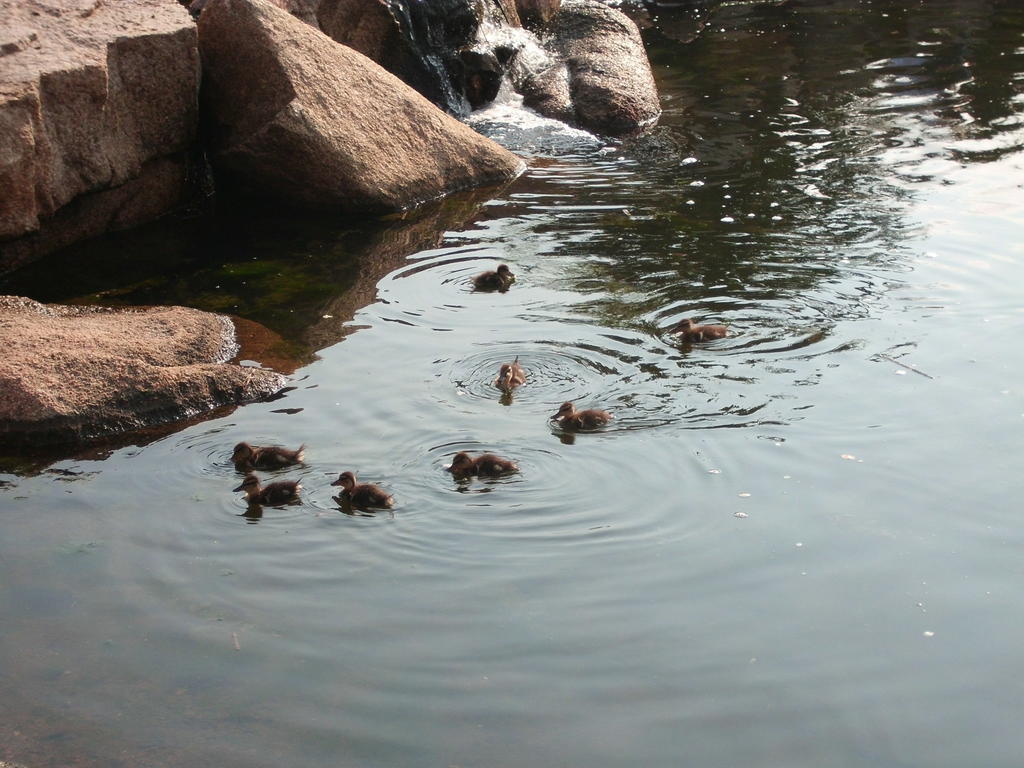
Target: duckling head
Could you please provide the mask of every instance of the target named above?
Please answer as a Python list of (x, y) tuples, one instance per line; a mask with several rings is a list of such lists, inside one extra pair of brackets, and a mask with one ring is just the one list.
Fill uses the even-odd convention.
[(473, 460), (466, 452), (459, 452), (454, 456), (451, 464), (446, 469), (454, 474), (463, 474), (471, 470), (473, 465)]
[(498, 375), (495, 381), (495, 385), (504, 390), (509, 390), (512, 388), (513, 368), (513, 364), (504, 363), (500, 366)]
[(341, 473), (338, 479), (330, 484), (333, 486), (341, 486), (345, 491), (350, 491), (356, 486), (356, 479), (355, 474), (350, 471), (346, 471)]
[(567, 401), (562, 404), (557, 411), (551, 418), (556, 420), (560, 420), (571, 415), (575, 412), (575, 405), (571, 402)]
[(234, 492), (245, 491), (247, 495), (251, 495), (254, 492), (258, 491), (260, 487), (260, 482), (256, 475), (250, 473), (246, 475), (241, 484), (233, 490)]
[(671, 328), (669, 330), (670, 333), (682, 333), (691, 330), (694, 325), (693, 318), (684, 318)]
[(240, 442), (234, 447), (232, 455), (232, 460), (234, 463), (238, 463), (246, 461), (253, 455), (254, 451), (252, 446), (246, 442)]
[(511, 271), (507, 264), (500, 264), (497, 268), (496, 272), (502, 279), (508, 282), (512, 282), (515, 281), (515, 275)]

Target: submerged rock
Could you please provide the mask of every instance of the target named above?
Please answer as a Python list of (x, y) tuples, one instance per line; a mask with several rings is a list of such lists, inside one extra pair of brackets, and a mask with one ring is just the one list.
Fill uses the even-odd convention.
[(253, 192), (300, 206), (348, 211), (395, 211), (462, 189), (505, 182), (519, 174), (525, 165), (512, 154), (441, 111), (407, 85), (358, 52), (336, 42), (265, 0), (210, 0), (199, 17), (199, 33), (204, 72), (204, 103), (210, 114), (214, 168)]
[(51, 443), (78, 442), (194, 416), (217, 407), (270, 396), (282, 390), (287, 379), (274, 371), (226, 363), (237, 351), (233, 325), (227, 317), (181, 307), (123, 310), (43, 304), (22, 297), (0, 296), (0, 335), (5, 339), (5, 353), (0, 359), (0, 440), (8, 445), (21, 443), (35, 447)]
[(194, 149), (198, 110), (199, 64), (195, 25), (182, 5), (164, 0), (0, 0), (0, 239), (0, 269), (8, 268), (80, 239), (150, 220), (183, 202), (189, 191), (189, 153)]

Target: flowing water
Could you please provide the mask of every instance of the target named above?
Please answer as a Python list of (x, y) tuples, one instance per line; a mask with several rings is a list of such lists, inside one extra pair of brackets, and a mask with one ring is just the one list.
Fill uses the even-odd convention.
[[(653, 137), (621, 146), (492, 114), (477, 120), (531, 159), (530, 172), (492, 200), (459, 199), (381, 226), (235, 214), (164, 224), (89, 244), (5, 278), (0, 289), (46, 301), (188, 304), (256, 319), (278, 333), (277, 351), (298, 362), (293, 390), (274, 402), (252, 404), (141, 443), (42, 464), (10, 457), (0, 480), (0, 758), (35, 766), (779, 766), (1020, 766), (1024, 749), (1024, 534), (1021, 517), (1024, 172), (1024, 10), (1016, 1), (808, 2), (727, 5), (709, 17), (695, 43), (675, 40), (688, 11), (671, 11), (645, 32), (666, 112)], [(228, 455), (241, 440), (309, 445), (306, 465), (277, 474), (303, 481), (301, 505), (246, 509)], [(357, 513), (335, 500), (330, 481), (347, 468), (396, 495), (393, 512)], [(491, 450), (519, 461), (521, 472), (498, 479), (457, 483), (443, 469), (457, 451)], [(565, 399), (614, 412), (613, 424), (595, 433), (565, 434), (547, 420)], [(681, 346), (663, 330), (687, 315), (730, 325), (728, 339)], [(507, 293), (472, 293), (470, 277), (507, 261), (519, 279)], [(518, 355), (530, 378), (509, 400), (490, 385), (499, 364)]]

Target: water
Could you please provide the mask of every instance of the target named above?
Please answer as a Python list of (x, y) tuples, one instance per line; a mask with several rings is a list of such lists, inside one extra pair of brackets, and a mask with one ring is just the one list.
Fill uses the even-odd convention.
[[(1, 758), (36, 766), (525, 766), (530, 765), (1017, 766), (1024, 751), (1020, 505), (1022, 285), (1024, 13), (1016, 4), (942, 0), (925, 4), (833, 2), (727, 6), (712, 16), (698, 41), (686, 46), (646, 31), (666, 109), (658, 136), (630, 147), (531, 140), (532, 171), (492, 201), (462, 199), (381, 228), (224, 216), (215, 223), (170, 224), (102, 242), (6, 279), (0, 288), (45, 300), (180, 302), (239, 313), (269, 325), (298, 366), (295, 391), (156, 439), (0, 475)], [(280, 475), (303, 480), (304, 503), (247, 515), (228, 456), (237, 440), (309, 444), (307, 465)], [(396, 494), (394, 513), (346, 514), (328, 484), (346, 468)], [(458, 450), (491, 450), (519, 460), (520, 474), (459, 484), (442, 470)], [(565, 398), (614, 412), (614, 424), (595, 434), (564, 435), (546, 420)], [(731, 337), (689, 349), (659, 331), (688, 315), (731, 325)], [(471, 293), (468, 278), (505, 260), (519, 277), (507, 294)], [(489, 385), (500, 363), (519, 355), (531, 378), (508, 403)], [(86, 253), (96, 262), (61, 286), (46, 279)]]

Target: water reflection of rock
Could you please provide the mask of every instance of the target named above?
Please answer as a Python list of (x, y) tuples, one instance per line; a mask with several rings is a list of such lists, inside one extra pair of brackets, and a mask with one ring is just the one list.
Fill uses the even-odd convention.
[(721, 4), (721, 0), (691, 0), (687, 2), (662, 2), (658, 0), (646, 0), (645, 2), (625, 5), (623, 9), (634, 21), (641, 30), (655, 28), (667, 38), (683, 43), (693, 42), (706, 28), (714, 12)]
[(352, 329), (344, 326), (357, 311), (375, 301), (379, 280), (403, 264), (410, 254), (439, 246), (446, 231), (465, 229), (488, 196), (488, 190), (477, 193), (467, 193), (393, 217), (383, 226), (372, 232), (360, 250), (354, 281), (348, 288), (319, 307), (317, 316), (302, 334), (303, 341), (310, 350), (319, 350), (337, 343)]
[[(313, 360), (314, 352), (339, 341), (347, 332), (343, 325), (361, 308), (375, 300), (377, 282), (415, 252), (438, 245), (447, 230), (465, 229), (494, 188), (458, 194), (404, 213), (370, 221), (327, 215), (315, 215), (247, 207), (236, 210), (224, 208), (215, 216), (186, 220), (168, 220), (78, 245), (1, 278), (0, 291), (32, 297), (43, 302), (129, 306), (180, 304), (245, 319), (236, 323), (243, 359), (256, 360), (285, 373)], [(83, 262), (92, 266), (74, 281), (53, 281), (52, 275), (74, 270)]]

